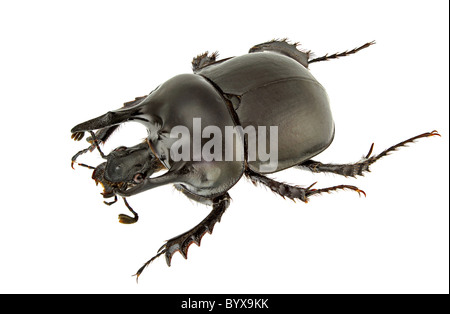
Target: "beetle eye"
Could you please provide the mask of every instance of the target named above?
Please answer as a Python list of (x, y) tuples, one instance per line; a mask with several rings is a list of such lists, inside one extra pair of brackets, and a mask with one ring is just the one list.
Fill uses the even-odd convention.
[(136, 174), (135, 174), (133, 178), (133, 181), (136, 183), (141, 183), (144, 179), (144, 175), (140, 173)]
[(127, 147), (125, 146), (121, 146), (116, 148), (115, 147), (114, 151), (123, 151), (127, 149)]

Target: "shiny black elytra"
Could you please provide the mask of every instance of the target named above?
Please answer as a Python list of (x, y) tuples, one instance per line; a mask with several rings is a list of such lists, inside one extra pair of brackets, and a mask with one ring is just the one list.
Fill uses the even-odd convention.
[[(172, 184), (190, 199), (212, 206), (212, 212), (194, 228), (169, 240), (158, 250), (157, 254), (142, 266), (136, 273), (138, 278), (146, 266), (163, 253), (169, 266), (173, 255), (177, 250), (186, 259), (189, 245), (193, 243), (200, 245), (201, 239), (206, 232), (210, 233), (230, 203), (228, 191), (244, 175), (255, 184), (262, 184), (281, 196), (306, 202), (310, 196), (342, 189), (349, 189), (365, 195), (363, 191), (352, 185), (340, 185), (320, 189), (306, 188), (280, 183), (265, 175), (293, 167), (304, 169), (317, 173), (326, 172), (355, 177), (369, 171), (369, 166), (392, 151), (417, 139), (439, 135), (436, 131), (424, 133), (392, 146), (376, 156), (371, 156), (373, 143), (368, 154), (360, 162), (345, 164), (326, 164), (310, 159), (330, 146), (334, 136), (334, 125), (326, 91), (311, 74), (308, 68), (311, 63), (333, 59), (355, 53), (375, 43), (371, 42), (352, 50), (312, 59), (309, 52), (297, 49), (298, 44), (290, 44), (285, 40), (274, 40), (252, 47), (248, 54), (216, 61), (217, 53), (205, 53), (193, 58), (192, 65), (194, 74), (182, 74), (174, 77), (161, 85), (148, 95), (126, 103), (123, 107), (77, 125), (71, 131), (73, 140), (81, 140), (86, 130), (92, 135), (87, 140), (92, 145), (74, 155), (71, 162), (93, 169), (92, 178), (104, 188), (103, 196), (107, 198), (114, 197), (114, 201), (105, 203), (109, 205), (117, 201), (117, 195), (122, 196), (126, 205), (135, 216), (119, 215), (120, 223), (135, 223), (139, 217), (128, 204), (126, 197), (167, 184)], [(256, 160), (248, 160), (246, 142), (237, 140), (244, 150), (244, 160), (224, 161), (192, 161), (174, 161), (168, 152), (175, 139), (169, 136), (172, 127), (181, 125), (187, 127), (193, 135), (193, 119), (200, 117), (205, 125), (215, 125), (223, 131), (226, 126), (268, 126), (278, 126), (278, 164), (275, 170), (263, 171), (265, 162), (258, 154)], [(149, 135), (146, 141), (132, 147), (119, 147), (105, 156), (98, 145), (107, 140), (120, 124), (128, 121), (136, 121), (146, 126)], [(76, 162), (77, 157), (96, 148), (107, 161), (95, 167)], [(157, 177), (150, 176), (164, 168), (167, 172)]]

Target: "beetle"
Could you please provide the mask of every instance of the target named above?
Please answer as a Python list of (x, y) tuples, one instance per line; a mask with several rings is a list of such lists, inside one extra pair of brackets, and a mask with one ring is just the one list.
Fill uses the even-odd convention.
[[(73, 140), (81, 140), (86, 132), (90, 132), (90, 146), (74, 155), (71, 162), (94, 169), (93, 179), (104, 186), (103, 197), (114, 197), (114, 203), (120, 195), (135, 218), (123, 215), (118, 218), (124, 223), (133, 223), (137, 221), (137, 215), (127, 203), (126, 198), (163, 185), (172, 184), (190, 199), (212, 206), (212, 210), (208, 216), (192, 229), (167, 241), (150, 260), (145, 263), (136, 273), (137, 277), (157, 257), (164, 255), (169, 267), (173, 255), (177, 250), (186, 259), (189, 245), (196, 242), (197, 246), (206, 232), (211, 232), (231, 202), (228, 191), (244, 176), (254, 183), (266, 186), (275, 193), (293, 200), (298, 199), (306, 203), (310, 196), (338, 190), (352, 190), (365, 196), (365, 191), (351, 185), (340, 185), (324, 188), (301, 187), (275, 181), (266, 175), (294, 167), (308, 170), (315, 173), (324, 172), (353, 177), (360, 176), (369, 171), (370, 165), (391, 152), (415, 140), (440, 135), (435, 131), (423, 133), (393, 146), (372, 157), (373, 144), (363, 159), (355, 163), (341, 164), (325, 164), (311, 159), (329, 146), (334, 139), (334, 124), (327, 94), (323, 86), (310, 74), (309, 65), (315, 62), (325, 61), (353, 54), (374, 44), (370, 42), (352, 50), (312, 59), (310, 51), (299, 49), (299, 43), (290, 44), (286, 39), (269, 41), (252, 47), (247, 55), (217, 60), (218, 53), (202, 53), (192, 60), (193, 74), (180, 74), (160, 85), (147, 96), (138, 97), (117, 109), (77, 125), (71, 131)], [(141, 122), (147, 129), (149, 138), (134, 147), (118, 147), (106, 156), (99, 148), (121, 124), (129, 121)], [(95, 168), (75, 161), (79, 156), (96, 148), (106, 161)], [(267, 151), (274, 142), (276, 161), (267, 158)], [(199, 121), (208, 124), (202, 133), (199, 129)], [(163, 169), (168, 170), (160, 176), (152, 177), (154, 173)], [(226, 137), (230, 127), (234, 130), (231, 139)], [(277, 136), (272, 141), (272, 126)], [(180, 147), (184, 155), (180, 159)], [(268, 141), (268, 128), (271, 134)], [(213, 159), (210, 151), (214, 150)]]

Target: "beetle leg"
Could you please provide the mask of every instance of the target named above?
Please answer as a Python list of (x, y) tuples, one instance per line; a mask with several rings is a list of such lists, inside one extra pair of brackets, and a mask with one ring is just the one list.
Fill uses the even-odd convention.
[[(200, 245), (202, 237), (207, 233), (211, 234), (216, 223), (220, 221), (223, 214), (230, 204), (230, 197), (228, 193), (223, 194), (210, 200), (212, 203), (213, 208), (209, 215), (196, 226), (188, 231), (180, 235), (169, 240), (158, 250), (157, 254), (144, 264), (136, 273), (137, 279), (145, 268), (153, 261), (160, 256), (164, 254), (168, 266), (171, 266), (171, 260), (174, 253), (178, 251), (187, 260), (188, 247), (193, 243)], [(202, 198), (206, 201), (210, 199)]]
[(302, 50), (298, 50), (299, 43), (290, 44), (287, 39), (275, 40), (274, 40), (253, 46), (249, 51), (249, 53), (268, 51), (274, 51), (287, 56), (295, 60), (307, 68), (308, 66), (308, 60), (310, 55), (310, 51)]
[(198, 71), (199, 69), (209, 65), (215, 62), (218, 55), (217, 51), (210, 54), (209, 54), (207, 50), (205, 53), (200, 54), (193, 58), (192, 63), (192, 68), (194, 73)]
[(354, 186), (350, 185), (341, 185), (320, 189), (310, 189), (317, 183), (314, 183), (307, 188), (303, 188), (296, 186), (289, 185), (285, 183), (278, 182), (265, 176), (255, 172), (249, 169), (245, 170), (245, 174), (256, 186), (257, 182), (266, 186), (276, 193), (284, 198), (286, 197), (292, 200), (299, 199), (307, 204), (309, 195), (310, 196), (332, 191), (349, 189), (354, 191), (365, 196), (365, 192)]
[(324, 172), (334, 173), (345, 176), (356, 177), (357, 175), (362, 176), (364, 175), (364, 172), (370, 172), (369, 166), (374, 163), (378, 160), (401, 147), (406, 146), (406, 144), (411, 143), (418, 139), (423, 138), (434, 136), (441, 136), (438, 132), (434, 130), (434, 131), (421, 134), (401, 142), (385, 150), (381, 153), (375, 156), (371, 156), (373, 149), (374, 144), (372, 144), (368, 153), (361, 161), (355, 163), (343, 164), (323, 164), (323, 163), (311, 160), (306, 161), (298, 165), (297, 167), (306, 169), (311, 171), (315, 173)]
[(373, 42), (369, 42), (359, 47), (353, 49), (349, 51), (347, 50), (343, 52), (330, 55), (327, 54), (321, 57), (316, 58), (308, 60), (308, 64), (315, 63), (313, 62), (327, 61), (333, 59), (335, 59), (353, 54), (361, 50), (369, 47), (374, 44), (375, 44), (375, 41), (371, 41)]

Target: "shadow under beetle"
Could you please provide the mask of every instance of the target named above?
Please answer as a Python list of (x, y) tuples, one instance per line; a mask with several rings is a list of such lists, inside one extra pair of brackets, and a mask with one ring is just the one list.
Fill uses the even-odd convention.
[[(136, 273), (137, 278), (149, 263), (164, 254), (169, 267), (173, 254), (178, 250), (185, 259), (191, 243), (199, 244), (205, 232), (211, 233), (230, 203), (228, 191), (243, 175), (256, 184), (263, 184), (284, 198), (298, 199), (306, 203), (310, 196), (332, 191), (347, 189), (366, 195), (363, 191), (352, 185), (338, 185), (333, 187), (313, 189), (313, 185), (304, 188), (275, 181), (265, 175), (293, 167), (304, 169), (317, 173), (326, 172), (355, 177), (369, 171), (369, 166), (398, 148), (417, 139), (439, 135), (436, 131), (420, 134), (391, 147), (372, 157), (373, 143), (366, 156), (356, 163), (342, 164), (326, 164), (310, 159), (330, 146), (334, 136), (334, 125), (326, 92), (309, 71), (309, 64), (350, 55), (370, 46), (371, 42), (352, 50), (311, 59), (310, 52), (297, 49), (298, 44), (291, 44), (284, 40), (274, 40), (252, 47), (247, 55), (217, 60), (217, 53), (199, 55), (192, 60), (193, 74), (181, 74), (168, 80), (146, 96), (138, 97), (133, 101), (125, 103), (123, 107), (77, 125), (71, 131), (73, 140), (81, 140), (87, 130), (91, 135), (87, 140), (92, 145), (73, 156), (72, 162), (93, 169), (92, 178), (104, 188), (103, 196), (107, 198), (114, 197), (114, 201), (105, 203), (109, 205), (117, 201), (117, 196), (121, 196), (134, 217), (119, 215), (120, 223), (135, 223), (139, 217), (126, 201), (127, 197), (167, 184), (174, 184), (177, 189), (191, 199), (212, 206), (210, 214), (194, 228), (169, 240), (158, 250), (157, 254), (143, 265)], [(226, 126), (254, 126), (257, 131), (259, 126), (278, 126), (278, 163), (274, 169), (265, 168), (267, 162), (258, 152), (253, 160), (248, 159), (248, 138), (241, 134), (232, 141), (222, 145), (222, 158), (227, 149), (242, 149), (244, 158), (206, 160), (203, 156), (197, 159), (193, 154), (193, 142), (200, 141), (203, 146), (207, 139), (190, 139), (190, 160), (174, 160), (169, 152), (176, 139), (169, 135), (173, 127), (183, 126), (193, 135), (195, 118), (201, 118), (206, 124), (216, 126), (224, 135)], [(148, 137), (144, 142), (132, 147), (118, 147), (107, 155), (102, 152), (99, 145), (105, 142), (120, 124), (129, 121), (135, 121), (143, 124), (148, 130)], [(79, 156), (96, 148), (106, 161), (95, 167), (76, 162)], [(162, 169), (167, 170), (162, 176), (150, 177)]]

